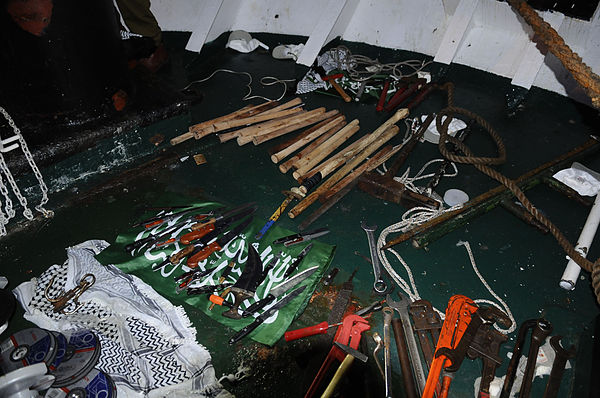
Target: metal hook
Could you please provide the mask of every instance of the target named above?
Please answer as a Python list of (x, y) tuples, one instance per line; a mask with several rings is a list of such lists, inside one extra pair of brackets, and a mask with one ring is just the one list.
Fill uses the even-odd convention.
[[(95, 283), (95, 276), (91, 272), (82, 277), (78, 285), (68, 291), (58, 295), (55, 297), (50, 297), (48, 293), (54, 282), (55, 276), (50, 280), (44, 291), (44, 296), (53, 306), (53, 312), (61, 313), (67, 315), (71, 314), (77, 311), (83, 304), (78, 301), (80, 295)], [(72, 311), (65, 311), (65, 309), (69, 304), (71, 300), (76, 306)]]

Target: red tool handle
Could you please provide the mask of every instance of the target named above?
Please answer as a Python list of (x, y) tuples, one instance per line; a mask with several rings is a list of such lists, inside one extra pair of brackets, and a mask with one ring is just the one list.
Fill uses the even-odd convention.
[(145, 230), (146, 229), (149, 229), (155, 226), (162, 224), (165, 221), (161, 219), (159, 220), (157, 220), (144, 225)]
[(381, 95), (380, 96), (377, 104), (376, 109), (377, 112), (381, 112), (383, 109), (388, 90), (389, 88), (390, 82), (389, 80), (385, 80)]
[(159, 247), (170, 244), (175, 242), (176, 240), (175, 238), (171, 238), (167, 240), (162, 242), (156, 243), (156, 247)]
[(215, 241), (201, 249), (201, 250), (189, 258), (186, 263), (188, 267), (193, 268), (198, 267), (198, 263), (209, 257), (211, 253), (218, 251), (222, 249), (216, 241)]
[(324, 81), (334, 80), (340, 78), (342, 78), (344, 75), (342, 73), (338, 73), (336, 74), (323, 76), (320, 78)]
[(180, 238), (180, 242), (183, 244), (189, 244), (194, 240), (202, 238), (204, 236), (215, 229), (215, 228), (214, 224), (208, 224), (203, 226), (199, 229), (185, 234)]
[(325, 334), (330, 325), (325, 321), (321, 322), (321, 323), (311, 326), (300, 329), (295, 330), (286, 332), (284, 335), (285, 340), (289, 342), (297, 339), (309, 336), (320, 334)]

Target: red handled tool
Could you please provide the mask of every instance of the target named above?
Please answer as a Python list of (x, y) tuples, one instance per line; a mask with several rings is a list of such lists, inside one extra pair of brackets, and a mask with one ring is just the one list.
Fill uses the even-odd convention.
[(209, 257), (212, 253), (220, 251), (226, 245), (248, 227), (252, 220), (252, 216), (249, 216), (237, 226), (231, 230), (226, 232), (222, 237), (207, 245), (203, 247), (196, 253), (190, 256), (187, 261), (187, 266), (191, 268), (196, 268), (199, 262), (204, 260)]
[(377, 112), (381, 112), (383, 110), (385, 101), (388, 91), (390, 83), (390, 79), (386, 79), (383, 86), (382, 92), (380, 96), (377, 104), (376, 109)]
[(300, 329), (289, 331), (284, 334), (285, 341), (289, 342), (297, 339), (309, 336), (321, 334), (325, 334), (329, 328), (342, 325), (342, 323), (340, 323), (329, 325), (327, 321), (320, 322), (322, 323)]

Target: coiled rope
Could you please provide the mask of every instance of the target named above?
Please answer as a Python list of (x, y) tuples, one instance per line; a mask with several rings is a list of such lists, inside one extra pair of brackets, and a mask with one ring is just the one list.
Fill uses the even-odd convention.
[[(504, 163), (506, 156), (505, 147), (500, 137), (490, 124), (480, 116), (470, 111), (453, 105), (453, 87), (452, 83), (447, 83), (442, 87), (448, 92), (448, 107), (437, 113), (436, 124), (440, 137), (438, 146), (441, 154), (450, 161), (465, 164), (471, 164), (480, 171), (507, 187), (521, 203), (525, 209), (547, 228), (570, 258), (574, 260), (581, 268), (592, 273), (592, 284), (598, 303), (600, 303), (600, 259), (592, 262), (580, 255), (559, 229), (532, 204), (515, 182), (489, 166)], [(498, 156), (493, 158), (475, 156), (468, 146), (448, 134), (448, 128), (453, 116), (463, 116), (468, 119), (472, 119), (490, 136), (497, 146)], [(452, 143), (465, 154), (461, 156), (450, 152), (447, 146), (447, 142)]]

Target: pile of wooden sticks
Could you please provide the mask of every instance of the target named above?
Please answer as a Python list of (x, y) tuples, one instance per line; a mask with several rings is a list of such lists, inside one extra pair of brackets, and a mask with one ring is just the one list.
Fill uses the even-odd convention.
[[(305, 196), (288, 214), (291, 218), (295, 218), (318, 199), (327, 207), (319, 215), (332, 205), (330, 200), (337, 200), (347, 192), (364, 172), (373, 170), (395, 154), (401, 147), (388, 145), (378, 150), (398, 133), (399, 128), (394, 124), (408, 115), (408, 109), (401, 109), (373, 132), (360, 136), (351, 143), (344, 146), (360, 129), (358, 119), (347, 122), (346, 117), (336, 110), (328, 111), (323, 108), (306, 111), (300, 99), (297, 98), (283, 104), (272, 101), (253, 106), (248, 106), (226, 115), (190, 126), (188, 132), (171, 140), (172, 146), (194, 137), (198, 139), (216, 133), (221, 142), (226, 142), (235, 138), (239, 146), (251, 142), (257, 145), (289, 133), (305, 128), (302, 132), (270, 149), (271, 160), (278, 165), (281, 172), (286, 173), (291, 170), (294, 178), (300, 185), (299, 192)], [(314, 192), (307, 194), (315, 186)]]

